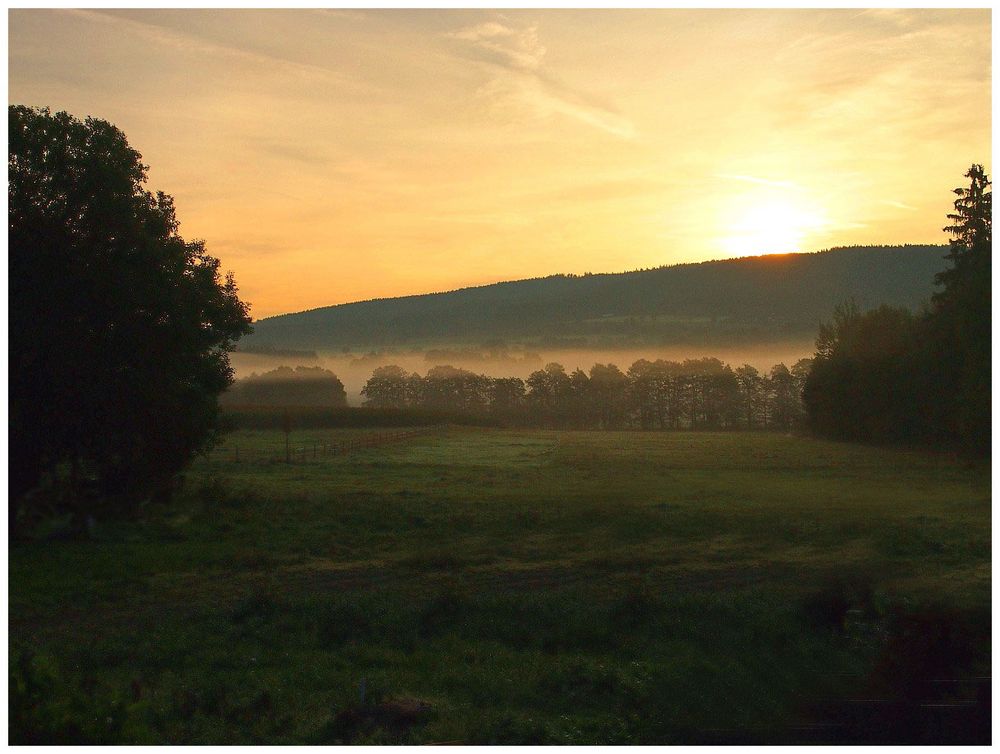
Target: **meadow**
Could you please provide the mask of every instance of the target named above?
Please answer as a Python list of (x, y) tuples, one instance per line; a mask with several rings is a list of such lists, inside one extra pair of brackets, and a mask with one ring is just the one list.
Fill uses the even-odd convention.
[(923, 450), (887, 449), (764, 433), (518, 431), (444, 426), (403, 437), (400, 430), (320, 429), (292, 432), (294, 448), (343, 447), (343, 452), (305, 452), (285, 464), (281, 431), (241, 430), (192, 466), (176, 499), (126, 522), (99, 522), (88, 540), (65, 538), (59, 522), (50, 522), (9, 552), (10, 741), (164, 743), (675, 743), (982, 742), (990, 740), (990, 466)]

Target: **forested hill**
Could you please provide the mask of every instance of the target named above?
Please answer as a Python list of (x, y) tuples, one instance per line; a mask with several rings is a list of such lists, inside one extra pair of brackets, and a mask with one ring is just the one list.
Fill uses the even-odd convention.
[(932, 295), (934, 275), (945, 267), (946, 246), (907, 245), (839, 248), (814, 253), (741, 258), (613, 274), (562, 275), (502, 283), (447, 292), (350, 303), (267, 318), (256, 322), (247, 346), (320, 349), (358, 348), (499, 340), (547, 347), (705, 343), (743, 343), (814, 335), (819, 322), (828, 319), (837, 304), (852, 299), (863, 308), (886, 304), (916, 309)]

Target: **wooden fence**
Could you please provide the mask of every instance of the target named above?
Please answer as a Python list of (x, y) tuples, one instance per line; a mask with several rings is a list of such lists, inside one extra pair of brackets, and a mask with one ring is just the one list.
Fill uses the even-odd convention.
[(233, 441), (217, 447), (208, 453), (208, 459), (215, 461), (248, 462), (277, 462), (304, 463), (347, 454), (360, 449), (377, 447), (383, 445), (429, 434), (440, 428), (431, 426), (401, 431), (384, 431), (360, 433), (355, 437), (347, 437), (333, 442), (321, 443), (317, 442), (304, 444), (292, 440), (287, 446), (259, 447), (240, 446), (238, 441)]

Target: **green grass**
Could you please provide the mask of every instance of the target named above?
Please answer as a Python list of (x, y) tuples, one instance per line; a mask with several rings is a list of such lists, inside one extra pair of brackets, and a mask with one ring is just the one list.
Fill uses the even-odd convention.
[[(973, 648), (952, 672), (989, 673), (990, 469), (928, 452), (882, 449), (766, 434), (548, 432), (451, 429), (289, 465), (245, 451), (284, 448), (281, 432), (241, 431), (189, 471), (182, 495), (168, 508), (145, 511), (136, 522), (100, 524), (92, 542), (35, 541), (14, 546), (9, 557), (12, 740), (178, 743), (466, 742), (471, 743), (661, 743), (777, 739), (793, 725), (816, 720), (816, 703), (872, 688), (908, 647), (904, 627), (912, 615), (942, 616)], [(293, 434), (293, 447), (332, 445), (363, 430), (315, 430)]]

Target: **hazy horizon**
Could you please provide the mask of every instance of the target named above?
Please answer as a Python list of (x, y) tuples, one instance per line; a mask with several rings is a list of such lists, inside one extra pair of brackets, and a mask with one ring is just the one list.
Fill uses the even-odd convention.
[(230, 356), (236, 379), (243, 379), (255, 373), (260, 374), (280, 367), (317, 366), (332, 371), (344, 383), (349, 405), (358, 406), (363, 404), (361, 389), (377, 367), (392, 365), (423, 375), (436, 366), (452, 366), (492, 377), (517, 377), (524, 379), (550, 362), (562, 363), (568, 374), (578, 368), (587, 372), (596, 364), (612, 363), (624, 372), (639, 359), (675, 361), (682, 362), (688, 359), (715, 358), (735, 368), (748, 364), (765, 374), (780, 362), (791, 368), (800, 358), (812, 358), (814, 350), (813, 338), (790, 338), (779, 340), (740, 345), (694, 345), (598, 347), (518, 349), (513, 355), (534, 357), (515, 361), (492, 360), (454, 353), (438, 359), (427, 357), (436, 349), (424, 348), (397, 348), (368, 353), (341, 354), (320, 349), (315, 359), (292, 356), (273, 355), (236, 351)]
[(940, 243), (953, 188), (972, 161), (991, 167), (991, 10), (434, 10), (187, 10), (16, 9), (9, 12), (9, 101), (109, 120), (121, 129), (149, 167), (149, 188), (174, 195), (184, 238), (201, 238), (235, 278), (256, 319), (340, 303), (425, 293), (556, 274), (602, 273), (716, 259), (863, 244)]

